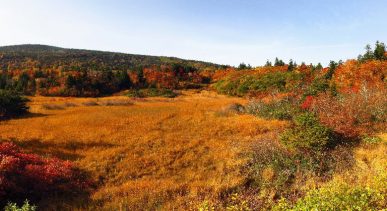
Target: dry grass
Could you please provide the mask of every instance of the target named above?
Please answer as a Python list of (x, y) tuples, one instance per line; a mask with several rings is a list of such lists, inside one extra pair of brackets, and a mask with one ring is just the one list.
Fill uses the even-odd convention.
[[(215, 197), (226, 189), (239, 185), (246, 176), (240, 174), (240, 167), (245, 164), (246, 158), (242, 156), (250, 144), (260, 136), (271, 131), (281, 130), (285, 126), (284, 122), (263, 120), (247, 115), (218, 116), (216, 112), (228, 105), (235, 103), (246, 104), (245, 100), (218, 95), (211, 92), (192, 93), (184, 92), (182, 96), (173, 99), (151, 98), (133, 104), (124, 97), (111, 97), (98, 99), (80, 98), (34, 97), (30, 104), (32, 112), (38, 114), (31, 118), (17, 119), (0, 123), (0, 139), (16, 140), (28, 150), (42, 154), (53, 155), (72, 160), (82, 169), (88, 172), (98, 185), (87, 207), (96, 207), (111, 210), (127, 209), (132, 210), (162, 208), (167, 210), (192, 208), (205, 198)], [(48, 110), (41, 107), (45, 104), (55, 104), (64, 105), (69, 102), (77, 106), (68, 106), (62, 110)], [(116, 102), (120, 106), (104, 106), (102, 102)], [(101, 106), (85, 106), (89, 102), (95, 102)]]

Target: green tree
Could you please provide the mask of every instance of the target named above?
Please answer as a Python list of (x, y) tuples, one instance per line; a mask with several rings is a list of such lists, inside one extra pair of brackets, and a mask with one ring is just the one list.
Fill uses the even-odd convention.
[(323, 68), (322, 64), (320, 63), (317, 64), (315, 69), (318, 70), (322, 70)]
[(240, 63), (237, 69), (240, 70), (242, 70), (247, 69), (247, 65), (246, 64), (242, 62), (243, 63)]
[(29, 107), (27, 105), (28, 99), (23, 97), (18, 93), (14, 91), (6, 90), (0, 90), (0, 118), (6, 118), (18, 116), (22, 115), (28, 112)]
[(276, 57), (275, 60), (274, 66), (283, 66), (286, 64), (284, 62)]
[(265, 64), (266, 67), (271, 67), (272, 65), (272, 64), (268, 59)]
[(374, 56), (375, 59), (381, 60), (385, 59), (386, 48), (384, 43), (377, 41), (375, 45)]
[(293, 71), (295, 67), (294, 63), (292, 59), (290, 59), (288, 67), (288, 71)]
[(328, 72), (325, 74), (324, 78), (328, 80), (330, 80), (333, 76), (334, 73), (336, 69), (339, 64), (337, 62), (331, 61), (330, 60), (329, 68)]
[(126, 89), (131, 87), (132, 85), (131, 81), (127, 72), (128, 71), (118, 71), (116, 75), (117, 85), (119, 89)]

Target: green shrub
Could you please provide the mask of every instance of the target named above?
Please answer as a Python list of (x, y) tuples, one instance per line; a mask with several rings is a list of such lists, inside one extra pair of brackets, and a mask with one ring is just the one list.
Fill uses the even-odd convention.
[(279, 100), (270, 102), (271, 103), (266, 103), (262, 101), (251, 101), (246, 107), (246, 111), (251, 114), (268, 119), (274, 119), (287, 120), (292, 119), (293, 116), (300, 112), (300, 109), (293, 103), (291, 99), (286, 98), (286, 99)]
[(257, 79), (253, 81), (252, 82), (250, 86), (250, 90), (259, 91), (265, 91), (271, 89), (276, 89), (282, 91), (284, 91), (286, 86), (287, 77), (289, 76), (289, 73), (285, 72), (270, 72)]
[(322, 92), (323, 92), (327, 91), (330, 87), (328, 81), (329, 80), (324, 79), (316, 78), (307, 88), (303, 96), (315, 96)]
[(33, 211), (37, 210), (37, 207), (33, 205), (29, 204), (29, 201), (27, 199), (21, 207), (20, 207), (15, 203), (8, 203), (6, 207), (4, 207), (4, 211)]
[(277, 90), (281, 92), (286, 91), (290, 91), (287, 89), (292, 89), (297, 87), (298, 82), (300, 82), (302, 78), (300, 74), (291, 72), (282, 72), (279, 71), (275, 72), (271, 72), (261, 75), (257, 76), (251, 75), (244, 75), (233, 78), (229, 77), (221, 80), (214, 84), (215, 89), (220, 93), (235, 96), (243, 96), (251, 92), (264, 92), (272, 90)]
[(160, 97), (173, 98), (177, 96), (178, 94), (172, 90), (168, 89), (162, 89), (152, 88), (148, 88), (150, 89), (146, 89), (136, 90), (138, 89), (130, 90), (126, 95), (126, 96), (131, 97), (141, 98), (148, 97)]
[(6, 118), (19, 116), (24, 114), (27, 113), (29, 108), (26, 104), (28, 101), (28, 99), (23, 97), (19, 94), (17, 92), (6, 90), (0, 90), (0, 118)]
[(314, 152), (321, 151), (325, 149), (334, 142), (334, 137), (332, 131), (328, 128), (320, 124), (318, 118), (312, 113), (307, 112), (300, 115), (294, 118), (294, 126), (290, 129), (286, 130), (281, 136), (280, 139), (282, 143), (289, 147), (308, 151), (312, 150)]
[[(249, 174), (250, 180), (250, 185), (261, 188), (267, 188), (275, 190), (278, 193), (284, 193), (291, 190), (289, 189), (291, 184), (292, 183), (296, 173), (304, 173), (301, 175), (307, 176), (311, 174), (320, 174), (320, 163), (318, 158), (301, 153), (293, 153), (281, 146), (273, 143), (264, 143), (262, 142), (254, 151), (250, 166), (251, 173)], [(324, 161), (328, 162), (331, 160), (325, 159)]]
[(382, 191), (374, 188), (358, 186), (351, 186), (347, 184), (343, 183), (333, 183), (319, 189), (315, 189), (308, 192), (305, 197), (301, 198), (293, 205), (292, 205), (283, 199), (279, 201), (277, 205), (272, 210), (292, 210), (296, 211), (311, 210), (360, 210), (358, 211), (367, 210), (381, 210), (385, 208), (386, 204), (385, 197), (385, 193)]
[(249, 211), (251, 210), (248, 205), (247, 201), (242, 199), (237, 193), (235, 193), (230, 196), (230, 202), (227, 204), (226, 209), (228, 211)]
[(382, 142), (382, 139), (380, 137), (372, 136), (366, 136), (362, 138), (362, 142), (367, 145), (374, 145)]
[(234, 81), (228, 78), (222, 80), (220, 80), (216, 83), (214, 85), (215, 88), (219, 93), (224, 94), (230, 95), (232, 96), (237, 95), (237, 92), (239, 80)]
[(199, 203), (198, 210), (199, 211), (214, 211), (215, 209), (215, 207), (210, 201), (206, 200), (204, 201), (200, 204)]

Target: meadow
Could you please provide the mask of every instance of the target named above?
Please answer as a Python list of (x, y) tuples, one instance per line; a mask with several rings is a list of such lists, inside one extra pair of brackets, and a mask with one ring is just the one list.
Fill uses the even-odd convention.
[(274, 120), (263, 120), (250, 115), (238, 115), (232, 111), (228, 111), (227, 107), (236, 103), (246, 103), (245, 99), (229, 97), (206, 91), (185, 91), (181, 96), (173, 99), (159, 98), (133, 99), (128, 103), (128, 97), (84, 98), (32, 97), (30, 104), (30, 115), (16, 119), (1, 122), (0, 129), (1, 139), (15, 142), (26, 151), (73, 161), (81, 170), (88, 173), (96, 185), (90, 198), (66, 199), (51, 199), (43, 202), (37, 206), (55, 209), (62, 208), (86, 208), (97, 207), (109, 210), (122, 208), (131, 209), (154, 209), (158, 207), (166, 209), (193, 208), (204, 199), (215, 198), (226, 191), (240, 185), (245, 178), (240, 169), (246, 165), (248, 150), (253, 142), (260, 136), (273, 134), (284, 128), (285, 122)]

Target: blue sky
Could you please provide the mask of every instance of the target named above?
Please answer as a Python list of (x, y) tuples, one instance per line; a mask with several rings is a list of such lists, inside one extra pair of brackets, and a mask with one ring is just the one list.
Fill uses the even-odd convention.
[(292, 58), (298, 62), (316, 63), (320, 61), (325, 65), (331, 60), (354, 58), (362, 52), (367, 43), (373, 44), (376, 40), (386, 41), (387, 35), (387, 0), (322, 0), (318, 1), (306, 0), (151, 0), (119, 0), (68, 0), (64, 1), (54, 0), (0, 0), (0, 45), (28, 44), (45, 44), (63, 47), (114, 51), (139, 54), (171, 56), (235, 65), (244, 62), (255, 66), (264, 64), (267, 59), (273, 60), (278, 57), (286, 61)]

